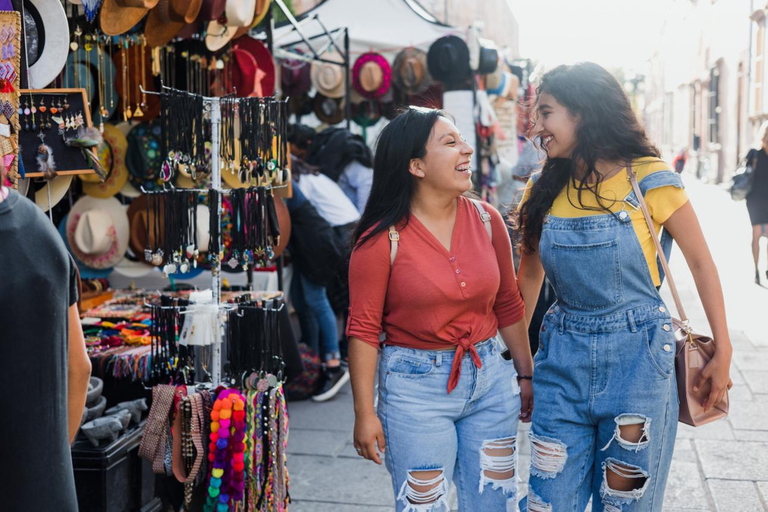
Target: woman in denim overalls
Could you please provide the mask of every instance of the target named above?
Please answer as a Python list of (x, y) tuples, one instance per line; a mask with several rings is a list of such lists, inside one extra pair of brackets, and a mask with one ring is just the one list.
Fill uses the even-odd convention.
[[(523, 250), (518, 282), (526, 304), (535, 304), (545, 272), (558, 297), (541, 324), (540, 346), (534, 360), (534, 398), (539, 405), (534, 409), (530, 436), (532, 457), (529, 495), (522, 502), (522, 510), (558, 512), (583, 511), (591, 497), (593, 511), (660, 511), (675, 441), (679, 407), (674, 372), (675, 345), (670, 313), (658, 293), (652, 274), (658, 272), (640, 245), (651, 237), (629, 184), (620, 182), (644, 161), (659, 163), (657, 150), (645, 136), (619, 83), (599, 65), (584, 63), (556, 68), (544, 75), (539, 87), (534, 132), (548, 155), (542, 173), (531, 181), (519, 213)], [(717, 402), (729, 385), (730, 344), (718, 275), (693, 209), (684, 196), (680, 206), (662, 223), (665, 230), (662, 243), (668, 252), (673, 236), (684, 254), (696, 282), (718, 348), (715, 356), (703, 371), (700, 385), (711, 378), (712, 392), (705, 405)], [(646, 194), (652, 191), (683, 194), (681, 176), (663, 167), (640, 178), (640, 187), (653, 212), (654, 205)], [(556, 216), (550, 212), (559, 196), (584, 215)], [(613, 193), (617, 189), (628, 191), (626, 195)]]

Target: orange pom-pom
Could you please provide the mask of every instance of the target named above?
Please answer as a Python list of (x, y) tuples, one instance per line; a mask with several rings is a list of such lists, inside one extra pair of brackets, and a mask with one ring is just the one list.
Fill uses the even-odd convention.
[(214, 421), (218, 421), (220, 418), (220, 411), (214, 410), (211, 413), (211, 420)]
[(222, 409), (220, 412), (219, 417), (220, 415), (220, 419), (230, 419), (232, 414), (232, 410), (230, 409)]

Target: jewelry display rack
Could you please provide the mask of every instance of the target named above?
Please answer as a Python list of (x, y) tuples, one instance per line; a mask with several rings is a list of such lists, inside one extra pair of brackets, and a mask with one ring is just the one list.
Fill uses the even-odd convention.
[[(209, 113), (211, 126), (211, 184), (210, 189), (193, 189), (206, 194), (209, 190), (216, 190), (216, 205), (209, 205), (215, 209), (216, 220), (221, 225), (222, 211), (222, 194), (227, 192), (222, 189), (221, 166), (219, 151), (221, 143), (220, 137), (221, 111), (220, 97), (203, 97), (204, 105), (204, 113)], [(221, 255), (216, 255), (212, 261), (212, 288), (213, 302), (221, 309)], [(222, 343), (217, 343), (212, 346), (211, 365), (211, 378), (215, 385), (221, 383), (222, 377)], [(162, 85), (162, 90), (176, 93), (194, 95), (191, 93)], [(139, 86), (142, 93), (161, 96), (161, 92), (148, 91)], [(215, 246), (221, 248), (221, 231), (219, 229)], [(223, 315), (218, 314), (219, 330), (223, 329)], [(272, 190), (289, 185), (271, 185)]]

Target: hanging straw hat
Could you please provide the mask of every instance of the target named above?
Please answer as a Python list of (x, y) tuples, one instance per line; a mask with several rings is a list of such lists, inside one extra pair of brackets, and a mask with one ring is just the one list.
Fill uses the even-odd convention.
[(234, 38), (239, 28), (250, 26), (254, 18), (256, 4), (256, 0), (227, 0), (225, 8), (224, 16), (218, 20), (214, 20), (209, 23), (206, 31), (207, 35), (205, 39), (206, 46), (210, 51), (215, 52), (221, 49)]
[(113, 198), (105, 199), (99, 199), (88, 196), (84, 196), (77, 201), (69, 213), (66, 228), (66, 235), (74, 258), (90, 268), (103, 269), (111, 268), (123, 258), (129, 242), (129, 225), (125, 207), (120, 202)]
[(157, 5), (158, 0), (104, 0), (100, 13), (99, 21), (102, 32), (111, 36), (116, 36), (127, 32), (141, 21), (148, 12)]
[(342, 98), (345, 94), (345, 76), (343, 64), (344, 58), (337, 52), (332, 49), (320, 56), (323, 59), (339, 63), (340, 65), (323, 62), (313, 62), (311, 69), (311, 75), (312, 83), (316, 90), (322, 95), (329, 98)]
[[(24, 10), (29, 14), (23, 17), (25, 25), (24, 35), (26, 39), (26, 47), (28, 63), (29, 89), (42, 89), (49, 85), (60, 73), (66, 64), (69, 51), (69, 34), (67, 17), (60, 0), (24, 0)], [(38, 20), (41, 25), (37, 26)]]
[[(66, 194), (71, 184), (73, 177), (72, 175), (59, 175), (51, 181), (46, 183), (42, 188), (38, 189), (35, 193), (35, 202), (42, 210), (46, 212), (60, 202)], [(50, 191), (50, 205), (48, 194), (49, 189)]]
[(233, 38), (236, 39), (246, 34), (264, 20), (269, 11), (271, 3), (271, 0), (256, 0), (255, 5), (254, 17), (252, 23), (248, 26), (242, 27), (237, 30)]
[[(112, 273), (112, 268), (102, 269), (95, 269), (88, 267), (76, 258), (73, 257), (78, 268), (81, 278), (86, 279), (99, 279), (108, 277)], [(69, 214), (66, 214), (62, 219), (58, 226), (58, 231), (64, 243), (67, 250), (70, 254), (74, 254), (67, 237), (66, 227), (69, 219)]]
[(150, 13), (147, 19), (144, 32), (148, 46), (155, 47), (165, 45), (173, 39), (185, 25), (194, 23), (202, 7), (202, 0), (160, 0)]

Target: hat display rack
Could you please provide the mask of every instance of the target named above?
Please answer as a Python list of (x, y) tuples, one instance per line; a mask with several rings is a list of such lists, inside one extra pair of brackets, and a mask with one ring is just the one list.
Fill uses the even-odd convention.
[[(292, 42), (278, 46), (273, 45), (275, 58), (290, 62), (295, 67), (312, 63), (312, 84), (317, 90), (315, 98), (315, 112), (323, 108), (321, 103), (325, 98), (327, 105), (333, 105), (333, 111), (324, 112), (328, 117), (325, 121), (334, 120), (333, 124), (344, 121), (348, 130), (351, 126), (352, 115), (351, 102), (351, 68), (349, 27), (340, 27), (329, 31), (315, 12), (298, 22), (282, 0), (273, 0), (280, 8), (292, 27), (288, 35), (297, 34), (300, 38)], [(320, 26), (317, 34), (306, 36), (305, 27), (313, 22)], [(312, 42), (321, 39), (328, 40), (316, 49)], [(336, 41), (343, 36), (343, 49)], [(297, 44), (306, 47), (306, 51), (297, 50)], [(322, 120), (323, 109), (318, 117)], [(272, 42), (270, 33), (267, 38)], [(343, 77), (338, 73), (343, 70)]]

